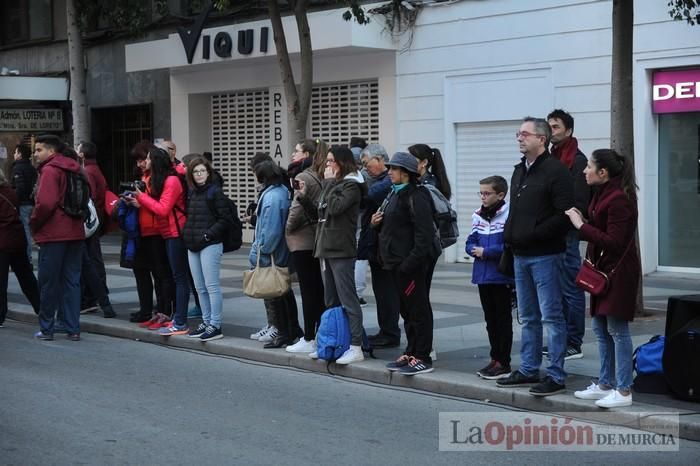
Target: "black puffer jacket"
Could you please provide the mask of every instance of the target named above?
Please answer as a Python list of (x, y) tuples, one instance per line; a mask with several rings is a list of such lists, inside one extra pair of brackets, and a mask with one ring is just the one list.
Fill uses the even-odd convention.
[(188, 250), (197, 252), (212, 244), (222, 243), (225, 230), (233, 224), (233, 220), (228, 218), (229, 211), (225, 195), (217, 185), (208, 183), (204, 186), (192, 189), (189, 194), (187, 209), (187, 219), (183, 232), (183, 239)]
[(37, 180), (37, 171), (28, 159), (22, 159), (14, 161), (12, 169), (12, 184), (15, 189), (20, 205), (33, 205), (33, 200), (32, 198), (33, 190)]
[(382, 264), (384, 269), (394, 269), (398, 268), (401, 272), (409, 274), (421, 267), (426, 265), (440, 255), (440, 246), (434, 228), (432, 216), (423, 214), (432, 211), (432, 200), (428, 191), (413, 184), (410, 184), (396, 193), (392, 193), (385, 209), (382, 222), (379, 226), (379, 251)]

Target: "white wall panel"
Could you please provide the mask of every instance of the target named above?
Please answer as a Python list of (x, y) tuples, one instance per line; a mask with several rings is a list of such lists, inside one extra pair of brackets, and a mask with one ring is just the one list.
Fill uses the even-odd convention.
[(584, 85), (578, 86), (556, 87), (554, 95), (555, 100), (554, 105), (559, 108), (570, 109), (574, 108), (579, 112), (602, 111), (606, 112), (610, 110), (610, 85), (606, 84), (604, 85)]
[(398, 114), (402, 120), (417, 119), (442, 119), (444, 111), (443, 108), (443, 94), (435, 96), (407, 98), (399, 99)]

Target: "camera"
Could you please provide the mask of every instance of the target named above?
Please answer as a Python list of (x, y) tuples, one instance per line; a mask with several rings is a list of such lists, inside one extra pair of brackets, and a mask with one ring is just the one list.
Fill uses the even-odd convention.
[(130, 192), (135, 192), (137, 188), (144, 193), (146, 190), (146, 184), (141, 180), (137, 180), (135, 181), (123, 181), (119, 183), (119, 193)]

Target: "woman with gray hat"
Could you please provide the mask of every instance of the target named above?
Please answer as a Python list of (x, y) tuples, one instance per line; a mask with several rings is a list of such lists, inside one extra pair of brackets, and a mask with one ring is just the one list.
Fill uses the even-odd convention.
[(406, 351), (396, 360), (386, 365), (390, 371), (397, 371), (404, 376), (432, 372), (433, 368), (430, 353), (432, 348), (433, 328), (433, 316), (429, 301), (429, 296), (426, 276), (429, 266), (440, 253), (441, 249), (435, 232), (432, 217), (415, 213), (432, 211), (432, 201), (429, 193), (424, 189), (419, 189), (418, 174), (418, 160), (411, 154), (404, 152), (395, 153), (389, 163), (389, 173), (392, 183), (392, 190), (387, 199), (372, 217), (372, 224), (379, 229), (379, 252), (384, 268), (392, 271), (395, 286), (400, 298), (400, 312), (404, 322), (407, 339)]

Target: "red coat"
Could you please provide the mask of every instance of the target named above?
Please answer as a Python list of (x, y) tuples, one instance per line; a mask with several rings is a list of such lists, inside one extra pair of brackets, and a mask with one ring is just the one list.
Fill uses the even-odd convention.
[[(633, 320), (641, 269), (640, 259), (634, 243), (637, 226), (638, 213), (636, 200), (630, 200), (620, 188), (620, 180), (617, 176), (601, 187), (590, 203), (588, 213), (589, 223), (583, 225), (580, 230), (581, 239), (589, 242), (587, 255), (603, 272), (608, 273), (619, 263), (615, 272), (610, 279), (610, 288), (604, 296), (596, 297), (591, 295), (591, 315), (609, 315), (629, 321)], [(602, 251), (602, 257), (597, 261)]]
[(18, 199), (14, 190), (8, 185), (0, 186), (0, 251), (8, 253), (14, 253), (26, 251), (26, 240), (23, 226), (20, 220), (18, 211), (19, 205)]
[(66, 178), (64, 170), (79, 173), (81, 168), (77, 161), (59, 154), (53, 154), (38, 167), (39, 174), (35, 196), (35, 205), (30, 221), (30, 225), (34, 240), (38, 244), (54, 242), (81, 240), (85, 239), (84, 225), (81, 219), (71, 217), (65, 214), (62, 208), (66, 187)]
[[(165, 181), (159, 201), (155, 199), (146, 193), (141, 193), (136, 197), (142, 209), (155, 214), (156, 220), (158, 226), (159, 234), (166, 239), (179, 237), (185, 223), (185, 194), (182, 184), (177, 176), (168, 176)], [(176, 225), (175, 220), (177, 218), (179, 225)]]
[(108, 188), (108, 185), (95, 159), (84, 159), (84, 169), (87, 176), (91, 191), (91, 197), (95, 205), (96, 210), (101, 217), (105, 211), (105, 193)]

